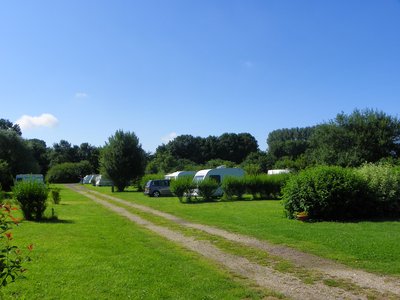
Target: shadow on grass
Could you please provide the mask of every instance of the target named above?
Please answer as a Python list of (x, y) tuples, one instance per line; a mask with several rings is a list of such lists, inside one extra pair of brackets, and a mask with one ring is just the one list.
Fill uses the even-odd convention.
[(46, 217), (45, 217), (38, 221), (33, 220), (29, 220), (38, 223), (42, 223), (59, 224), (74, 224), (75, 222), (71, 220), (64, 220), (56, 218)]

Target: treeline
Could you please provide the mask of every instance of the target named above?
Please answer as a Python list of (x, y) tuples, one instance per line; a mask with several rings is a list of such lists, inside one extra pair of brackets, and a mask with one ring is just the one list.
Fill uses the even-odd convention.
[[(251, 175), (268, 172), (267, 170), (277, 168), (287, 168), (299, 170), (318, 165), (332, 165), (344, 167), (358, 167), (367, 162), (387, 162), (393, 164), (399, 164), (400, 144), (400, 120), (376, 109), (354, 110), (350, 115), (339, 113), (333, 120), (309, 127), (280, 129), (270, 132), (267, 138), (267, 151), (261, 151), (255, 138), (250, 133), (225, 133), (220, 136), (197, 137), (190, 135), (180, 135), (170, 142), (160, 145), (153, 154), (144, 152), (137, 138), (133, 135), (133, 140), (140, 152), (140, 173), (153, 174), (166, 173), (178, 170), (196, 170), (204, 168), (211, 168), (221, 165), (242, 167)], [(34, 173), (51, 174), (60, 181), (63, 170), (75, 170), (68, 177), (70, 181), (79, 180), (78, 173), (101, 173), (101, 155), (108, 146), (98, 147), (86, 143), (76, 146), (63, 139), (49, 148), (44, 141), (37, 139), (23, 139), (18, 125), (4, 119), (0, 119), (0, 181), (3, 188), (9, 188), (17, 173)], [(125, 132), (117, 132), (115, 139)], [(127, 157), (122, 152), (121, 157)], [(106, 159), (102, 164), (106, 166)]]

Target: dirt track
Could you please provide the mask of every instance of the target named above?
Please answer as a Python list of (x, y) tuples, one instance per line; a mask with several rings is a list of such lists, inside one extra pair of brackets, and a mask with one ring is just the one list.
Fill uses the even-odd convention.
[[(400, 299), (400, 279), (392, 277), (375, 275), (361, 270), (353, 269), (331, 261), (287, 247), (275, 245), (247, 236), (229, 232), (215, 227), (189, 222), (181, 218), (145, 206), (122, 200), (118, 198), (106, 195), (87, 189), (80, 185), (66, 185), (70, 188), (115, 212), (169, 240), (173, 241), (188, 249), (216, 262), (236, 274), (254, 281), (260, 286), (273, 290), (293, 299), (366, 299), (371, 296), (380, 299)], [(207, 240), (197, 240), (193, 237), (188, 237), (177, 231), (153, 223), (140, 217), (120, 206), (114, 204), (107, 200), (161, 217), (185, 227), (192, 228), (203, 231), (209, 234), (221, 237), (235, 243), (258, 249), (288, 261), (305, 270), (318, 274), (320, 280), (308, 285), (292, 274), (280, 272), (272, 268), (249, 261), (247, 258), (227, 253), (213, 245)], [(339, 280), (353, 287), (345, 290), (341, 288), (329, 286), (322, 283), (328, 279)]]

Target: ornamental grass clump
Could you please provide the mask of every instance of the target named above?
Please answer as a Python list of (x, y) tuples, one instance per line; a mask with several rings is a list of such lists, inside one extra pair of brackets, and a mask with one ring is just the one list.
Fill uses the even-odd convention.
[(40, 221), (43, 217), (44, 212), (46, 208), (46, 203), (48, 196), (48, 189), (46, 185), (40, 182), (34, 181), (22, 181), (16, 183), (13, 190), (14, 196), (20, 206), (24, 216), (26, 220), (31, 220)]

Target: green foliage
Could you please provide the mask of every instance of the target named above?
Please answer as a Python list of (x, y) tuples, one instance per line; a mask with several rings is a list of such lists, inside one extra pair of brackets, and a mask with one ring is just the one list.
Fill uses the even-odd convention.
[(60, 188), (54, 187), (52, 187), (51, 190), (52, 199), (54, 203), (55, 204), (59, 204), (61, 200), (60, 192)]
[(34, 220), (38, 221), (42, 219), (44, 212), (46, 208), (46, 202), (48, 195), (48, 189), (45, 184), (35, 181), (21, 181), (16, 183), (13, 189), (14, 197), (18, 202), (24, 215), (25, 219), (30, 220)]
[(159, 174), (147, 174), (142, 177), (139, 182), (138, 189), (138, 191), (144, 191), (146, 183), (150, 180), (152, 180), (163, 179), (165, 175), (161, 173), (157, 173)]
[(222, 183), (222, 188), (224, 192), (224, 197), (230, 200), (231, 200), (235, 197), (238, 199), (242, 199), (247, 189), (245, 180), (243, 178), (235, 177), (225, 177)]
[(145, 154), (137, 137), (133, 132), (125, 132), (119, 129), (113, 136), (109, 137), (108, 141), (101, 152), (100, 163), (102, 172), (113, 181), (119, 192), (121, 192), (128, 186), (130, 181), (139, 178), (144, 174), (145, 164)]
[(170, 185), (170, 189), (173, 194), (179, 198), (180, 202), (184, 202), (184, 197), (186, 197), (186, 202), (191, 202), (191, 193), (194, 188), (196, 188), (195, 184), (193, 183), (193, 179), (189, 176), (184, 176), (176, 179), (171, 180)]
[(206, 178), (201, 181), (198, 184), (197, 189), (198, 187), (199, 196), (201, 196), (203, 200), (208, 201), (213, 199), (214, 197), (215, 199), (215, 193), (219, 187), (219, 184), (215, 179), (211, 178)]
[[(37, 162), (33, 156), (33, 154), (26, 141), (13, 130), (0, 130), (0, 159), (6, 162), (8, 166), (9, 171), (13, 177), (17, 174), (24, 173), (28, 174), (31, 173), (39, 173), (40, 168)], [(7, 186), (4, 184), (4, 189)]]
[[(12, 211), (17, 209), (8, 205), (0, 204), (0, 288), (6, 286), (10, 283), (15, 281), (19, 277), (20, 277), (25, 270), (22, 265), (31, 258), (23, 255), (22, 251), (16, 246), (12, 244), (13, 236), (11, 229), (12, 229), (11, 223), (18, 224), (18, 220), (12, 215)], [(32, 244), (27, 248), (32, 251)]]
[(54, 166), (50, 168), (46, 176), (46, 181), (50, 183), (75, 183), (79, 182), (80, 178), (86, 174), (92, 174), (92, 167), (88, 161), (82, 161), (77, 163), (62, 163)]
[(379, 164), (377, 165), (370, 163), (369, 164), (365, 164), (357, 170), (367, 183), (373, 198), (373, 206), (377, 214), (384, 216), (400, 216), (400, 175), (395, 168), (386, 164)]
[(10, 190), (11, 187), (13, 183), (13, 179), (8, 163), (4, 160), (0, 159), (0, 185), (6, 190)]
[(351, 169), (347, 169), (338, 167), (321, 166), (304, 170), (296, 175), (290, 177), (283, 189), (283, 201), (287, 216), (292, 219), (297, 212), (307, 212), (310, 218), (327, 220), (350, 219), (366, 216), (371, 210), (368, 194), (368, 188), (364, 180), (355, 172)]
[(307, 154), (309, 158), (317, 164), (348, 166), (356, 167), (361, 165), (366, 162), (376, 162), (383, 158), (390, 157), (399, 157), (400, 153), (400, 122), (397, 118), (389, 116), (382, 112), (367, 109), (362, 111), (356, 109), (352, 114), (348, 115), (342, 113), (337, 115), (336, 118), (328, 123), (317, 126), (314, 133), (310, 139), (310, 148)]

